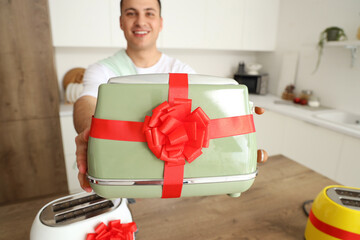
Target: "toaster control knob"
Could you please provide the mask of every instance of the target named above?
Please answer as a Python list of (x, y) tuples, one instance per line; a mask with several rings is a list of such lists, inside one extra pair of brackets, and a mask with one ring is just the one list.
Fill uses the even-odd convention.
[(268, 155), (266, 151), (262, 149), (259, 149), (257, 152), (257, 162), (259, 163), (263, 163), (267, 161), (268, 157)]

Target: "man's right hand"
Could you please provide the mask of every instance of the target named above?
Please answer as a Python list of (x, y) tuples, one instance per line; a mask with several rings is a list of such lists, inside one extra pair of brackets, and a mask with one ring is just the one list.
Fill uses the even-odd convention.
[(77, 166), (79, 171), (78, 175), (78, 179), (81, 186), (86, 192), (91, 192), (92, 190), (86, 175), (87, 171), (87, 154), (88, 142), (90, 130), (90, 128), (86, 128), (83, 132), (79, 133), (79, 135), (75, 138), (76, 146), (76, 156)]

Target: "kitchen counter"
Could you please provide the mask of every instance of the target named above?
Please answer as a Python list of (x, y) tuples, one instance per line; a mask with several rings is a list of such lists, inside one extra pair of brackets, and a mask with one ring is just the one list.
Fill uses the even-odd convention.
[(291, 101), (287, 101), (275, 96), (270, 94), (264, 95), (258, 95), (250, 94), (249, 99), (253, 102), (255, 106), (263, 107), (265, 109), (285, 115), (300, 120), (322, 127), (344, 134), (360, 139), (360, 127), (355, 129), (347, 126), (344, 124), (339, 124), (324, 120), (315, 116), (316, 115), (322, 113), (330, 113), (340, 111), (326, 107), (314, 107), (304, 106), (297, 104), (292, 103)]
[(60, 106), (60, 117), (71, 116), (73, 115), (73, 104), (67, 104), (61, 103)]
[[(279, 155), (268, 158), (268, 162), (259, 166), (259, 173), (253, 186), (239, 198), (233, 198), (226, 196), (197, 197), (178, 199), (138, 199), (135, 204), (130, 205), (134, 220), (137, 224), (139, 231), (135, 237), (139, 240), (186, 239), (190, 240), (195, 239), (255, 239), (270, 240), (303, 239), (307, 218), (303, 212), (302, 205), (304, 201), (315, 198), (318, 193), (326, 186), (337, 183), (283, 156)], [(33, 219), (40, 208), (50, 201), (61, 196), (54, 196), (10, 205), (0, 206), (0, 235), (2, 239), (28, 239), (31, 226)]]

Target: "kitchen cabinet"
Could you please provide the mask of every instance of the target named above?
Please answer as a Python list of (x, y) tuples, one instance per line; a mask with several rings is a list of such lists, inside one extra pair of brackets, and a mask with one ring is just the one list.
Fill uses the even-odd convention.
[(279, 3), (279, 0), (227, 0), (225, 5), (222, 0), (203, 0), (195, 1), (185, 0), (180, 3), (175, 0), (163, 0), (163, 11), (164, 23), (162, 47), (166, 48), (203, 49), (242, 50), (257, 50), (270, 51), (275, 49)]
[(336, 179), (337, 164), (339, 160), (339, 156), (343, 139), (343, 135), (327, 129), (299, 120), (292, 118), (287, 118), (286, 123), (284, 126), (284, 138), (282, 151), (284, 155), (289, 157), (314, 170), (332, 179)]
[(199, 0), (195, 1), (189, 0), (184, 0), (180, 2), (173, 0), (162, 0), (162, 16), (164, 20), (163, 25), (162, 35), (163, 37), (160, 46), (164, 48), (196, 48), (198, 49), (205, 48), (204, 44), (206, 41), (205, 30), (206, 22), (206, 18), (204, 9), (206, 5), (208, 0)]
[(266, 150), (268, 154), (272, 156), (275, 155), (282, 154), (282, 140), (284, 137), (284, 132), (283, 127), (287, 119), (287, 117), (279, 115), (279, 114), (266, 110), (265, 114), (259, 115), (254, 114), (254, 119), (256, 131), (257, 142), (258, 148)]
[(53, 45), (57, 47), (126, 47), (126, 42), (120, 29), (119, 24), (120, 8), (119, 4), (120, 0), (60, 0), (49, 0), (49, 7), (51, 22)]
[(351, 186), (355, 186), (354, 183), (355, 183), (357, 187), (360, 187), (360, 176), (359, 172), (360, 166), (359, 155), (360, 157), (360, 140), (349, 136), (345, 136), (344, 139), (340, 154), (340, 158), (337, 166), (338, 170), (336, 174), (336, 179), (345, 185)]
[[(73, 118), (71, 113), (65, 114), (60, 117), (60, 120), (62, 137), (64, 153), (66, 172), (68, 185), (68, 189), (70, 193), (74, 193), (82, 191), (77, 177), (78, 175), (78, 171), (76, 161), (76, 154), (75, 156), (76, 149), (75, 138), (77, 134), (74, 128), (73, 122)], [(68, 105), (66, 106), (61, 106), (71, 110), (66, 112), (72, 112), (72, 105)]]
[[(162, 48), (195, 49), (245, 50), (257, 51), (255, 50), (269, 51), (274, 50), (275, 46), (277, 24), (279, 4), (279, 0), (227, 0), (225, 5), (222, 0), (184, 0), (180, 2), (175, 0), (162, 0), (162, 14), (164, 21), (164, 26), (158, 41), (158, 47)], [(49, 0), (53, 43), (55, 47), (126, 47), (126, 42), (119, 25), (119, 0)]]
[(244, 8), (244, 25), (242, 31), (243, 38), (242, 49), (247, 50), (261, 51), (265, 51), (274, 50), (276, 45), (277, 26), (279, 10), (279, 6), (280, 4), (278, 0), (246, 0)]
[(258, 116), (254, 116), (258, 143), (258, 147), (266, 150), (271, 155), (281, 154), (294, 160), (330, 178), (343, 184), (355, 187), (360, 187), (360, 178), (358, 172), (360, 166), (360, 162), (355, 159), (360, 153), (360, 139), (353, 138), (349, 136), (339, 133), (314, 125), (310, 123), (267, 110), (264, 115)]

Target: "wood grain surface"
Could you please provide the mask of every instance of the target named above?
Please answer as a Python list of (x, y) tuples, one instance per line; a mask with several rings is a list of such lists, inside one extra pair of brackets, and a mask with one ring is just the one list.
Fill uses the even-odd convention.
[(0, 205), (12, 202), (57, 193), (67, 193), (66, 175), (61, 136), (59, 114), (59, 97), (58, 84), (54, 64), (47, 0), (24, 1), (18, 0), (0, 0), (0, 134)]
[(52, 44), (48, 11), (47, 0), (26, 1), (16, 0), (0, 0), (0, 84), (1, 88), (0, 101), (0, 121), (19, 120), (59, 116), (59, 95), (58, 84), (54, 65)]
[(22, 199), (31, 198), (52, 194), (67, 193), (67, 185), (66, 176), (64, 168), (64, 158), (63, 149), (56, 146), (62, 146), (61, 139), (54, 130), (60, 128), (59, 119), (46, 118), (44, 119), (38, 119), (18, 121), (0, 122), (0, 151), (1, 155), (0, 180), (0, 201), (9, 203), (13, 201), (18, 201)]
[[(164, 239), (181, 240), (185, 239), (228, 240), (282, 240), (293, 239), (303, 240), (307, 219), (302, 210), (302, 205), (304, 201), (312, 199), (326, 186), (337, 183), (317, 173), (282, 156), (273, 156), (264, 164), (259, 167), (259, 173), (253, 186), (238, 198), (232, 198), (224, 195), (219, 196), (197, 197), (174, 199), (137, 199), (135, 204), (130, 205), (134, 220), (138, 227), (139, 231), (136, 236), (136, 240), (160, 240)], [(32, 222), (39, 209), (47, 203), (58, 197), (49, 197), (27, 202), (9, 205), (0, 207), (0, 236), (7, 240), (28, 239)], [(23, 228), (18, 228), (19, 224)]]

